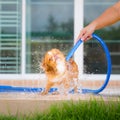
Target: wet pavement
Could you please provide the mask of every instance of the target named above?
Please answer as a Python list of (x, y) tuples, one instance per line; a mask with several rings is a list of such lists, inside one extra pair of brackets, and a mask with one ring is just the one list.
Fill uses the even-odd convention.
[(120, 89), (118, 88), (114, 89), (108, 88), (109, 89), (105, 89), (99, 94), (81, 94), (83, 93), (75, 94), (71, 94), (63, 95), (65, 94), (57, 95), (50, 95), (52, 94), (45, 95), (41, 95), (35, 92), (1, 92), (0, 95), (0, 114), (10, 114), (14, 115), (19, 114), (31, 114), (33, 112), (44, 111), (49, 108), (52, 104), (57, 103), (59, 103), (63, 101), (71, 101), (69, 100), (76, 101), (80, 100), (84, 101), (88, 101), (92, 99), (102, 100), (107, 101), (120, 101)]

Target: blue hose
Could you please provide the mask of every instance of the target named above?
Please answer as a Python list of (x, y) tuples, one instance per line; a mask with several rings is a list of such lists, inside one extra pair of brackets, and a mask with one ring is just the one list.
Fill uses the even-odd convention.
[[(105, 80), (103, 85), (98, 89), (93, 90), (91, 89), (82, 89), (82, 93), (90, 93), (97, 94), (103, 90), (104, 90), (108, 83), (110, 78), (111, 72), (111, 67), (112, 69), (111, 64), (111, 59), (109, 51), (105, 43), (101, 38), (94, 34), (92, 34), (93, 39), (94, 38), (99, 42), (103, 49), (106, 55), (107, 63), (107, 71), (106, 80)], [(76, 50), (80, 45), (82, 42), (82, 40), (79, 40), (71, 50), (67, 56), (66, 59), (66, 61), (70, 61), (69, 60), (72, 56)]]
[(66, 57), (66, 61), (70, 61), (69, 60), (73, 55), (74, 53), (80, 45), (80, 44), (84, 42), (82, 40), (78, 40), (74, 47), (73, 47)]
[[(104, 50), (105, 54), (106, 54), (107, 64), (107, 72), (106, 79), (104, 83), (100, 88), (95, 90), (89, 89), (82, 89), (82, 93), (92, 93), (97, 94), (103, 90), (107, 85), (109, 81), (111, 73), (111, 59), (109, 51), (106, 45), (101, 38), (94, 34), (92, 36), (99, 42)], [(22, 87), (6, 86), (0, 85), (0, 92), (41, 92), (41, 91), (45, 89), (43, 88), (36, 88), (26, 87)], [(66, 61), (70, 61), (69, 60), (73, 55), (74, 53), (81, 44), (82, 43), (84, 42), (81, 40), (79, 40), (71, 50), (66, 57)], [(49, 92), (51, 93), (52, 92), (57, 90), (57, 88), (51, 88)]]
[[(31, 87), (22, 87), (14, 86), (0, 85), (0, 93), (3, 92), (1, 93), (6, 92), (35, 92), (33, 93), (39, 92), (39, 93), (43, 91), (44, 89), (45, 88)], [(58, 90), (56, 89), (58, 88), (50, 88), (49, 93), (51, 93)]]

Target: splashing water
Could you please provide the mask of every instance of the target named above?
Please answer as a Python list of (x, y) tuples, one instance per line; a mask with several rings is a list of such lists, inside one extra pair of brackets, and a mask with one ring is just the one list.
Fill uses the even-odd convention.
[[(75, 78), (74, 77), (71, 81), (67, 80), (66, 85), (67, 83), (69, 87), (65, 87), (65, 85), (63, 84), (61, 84), (58, 86), (57, 87), (60, 94), (65, 94), (74, 93), (74, 88), (76, 87), (77, 88), (77, 92), (80, 93), (81, 93), (81, 87), (80, 80), (79, 80)], [(33, 66), (32, 64), (33, 67), (32, 68), (33, 70), (32, 71), (39, 73), (39, 74), (44, 73), (43, 69), (41, 68), (40, 63), (42, 60), (43, 55), (44, 57), (45, 50), (43, 54), (42, 52), (42, 54), (37, 51), (33, 51), (35, 52), (32, 52), (33, 60), (32, 59)], [(68, 74), (73, 75), (76, 73), (72, 73), (70, 70), (71, 73)], [(61, 71), (61, 66), (60, 69)], [(37, 86), (39, 86), (38, 84)]]

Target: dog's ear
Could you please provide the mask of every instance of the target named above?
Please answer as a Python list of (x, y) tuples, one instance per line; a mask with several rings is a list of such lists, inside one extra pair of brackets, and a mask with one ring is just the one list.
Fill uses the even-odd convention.
[(46, 58), (43, 58), (41, 63), (41, 67), (43, 70), (47, 72), (48, 70), (49, 72), (49, 67), (46, 62), (45, 59)]

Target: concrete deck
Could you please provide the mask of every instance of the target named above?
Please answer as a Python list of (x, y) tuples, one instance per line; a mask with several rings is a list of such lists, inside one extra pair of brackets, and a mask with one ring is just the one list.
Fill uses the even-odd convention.
[[(32, 92), (26, 93), (19, 92), (18, 94), (17, 92), (11, 93), (13, 92), (3, 93), (1, 91), (0, 96), (0, 114), (6, 114), (4, 115), (12, 114), (10, 115), (23, 114), (28, 114), (28, 115), (35, 112), (42, 112), (48, 109), (51, 105), (55, 103), (59, 103), (63, 101), (69, 101), (71, 100), (76, 101), (81, 100), (85, 100), (89, 101), (92, 98), (99, 100), (103, 99), (101, 100), (108, 101), (120, 101), (120, 82), (118, 81), (110, 81), (106, 89), (104, 89), (101, 93), (97, 95), (87, 94), (77, 94), (59, 95), (47, 95), (43, 96), (37, 93)], [(85, 88), (93, 88), (93, 86), (96, 87), (100, 87), (102, 83), (101, 81), (99, 82), (100, 81), (95, 82), (94, 80), (93, 84), (90, 80), (90, 82), (86, 81), (88, 82), (84, 81), (86, 82), (81, 82), (84, 87), (85, 85)], [(7, 84), (10, 82), (8, 81), (2, 81), (4, 82), (0, 82), (2, 86), (3, 85), (16, 85), (14, 86), (22, 85), (20, 86), (25, 85), (25, 81), (24, 83), (24, 85), (22, 81), (12, 82), (12, 84)], [(30, 82), (26, 81), (26, 86), (28, 86), (32, 85), (33, 86), (31, 87), (36, 86), (38, 87), (38, 83), (37, 81), (33, 83), (34, 82)], [(41, 85), (43, 85), (42, 83)]]
[(118, 92), (116, 93), (112, 92), (112, 94), (110, 94), (111, 92), (109, 91), (105, 91), (107, 92), (102, 92), (102, 93), (98, 95), (86, 94), (78, 94), (60, 95), (48, 95), (42, 96), (36, 93), (0, 93), (0, 114), (11, 115), (17, 115), (26, 114), (28, 115), (35, 112), (42, 112), (48, 109), (51, 105), (55, 103), (59, 103), (63, 101), (69, 101), (71, 100), (76, 101), (81, 100), (85, 100), (89, 101), (90, 99), (94, 99), (108, 101), (120, 101), (120, 91), (118, 94)]

